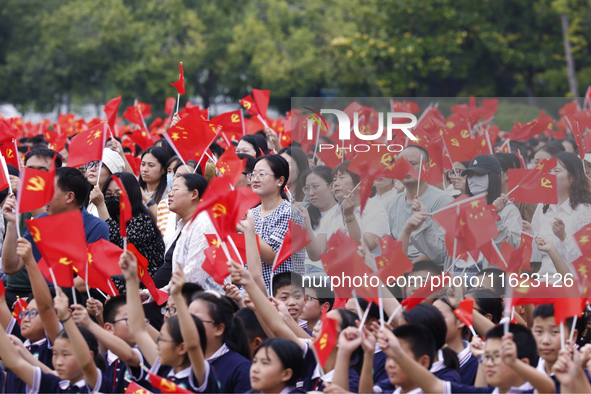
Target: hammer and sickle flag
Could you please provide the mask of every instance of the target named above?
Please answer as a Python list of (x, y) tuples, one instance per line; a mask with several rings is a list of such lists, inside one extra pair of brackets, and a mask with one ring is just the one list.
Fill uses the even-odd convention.
[(538, 170), (518, 169), (508, 169), (508, 186), (509, 190), (515, 189), (509, 196), (517, 201), (525, 203), (531, 203), (556, 204), (558, 200), (557, 198), (556, 175), (545, 173), (543, 169)]
[[(42, 258), (37, 264), (47, 280), (52, 281), (49, 271), (49, 266), (53, 269), (58, 285), (68, 287), (73, 286), (73, 269), (86, 265), (87, 257), (87, 246), (81, 211), (77, 210), (60, 214), (42, 217), (25, 221)], [(26, 239), (28, 233), (24, 233)]]
[(150, 383), (153, 387), (163, 393), (191, 393), (193, 392), (181, 387), (175, 383), (155, 374), (151, 373), (152, 372), (147, 372)]
[(49, 171), (45, 171), (23, 167), (21, 173), (21, 177), (19, 186), (17, 210), (18, 213), (29, 212), (43, 207), (53, 199), (55, 188), (54, 182), (55, 174), (55, 169), (53, 161)]
[(322, 367), (324, 367), (326, 362), (336, 345), (338, 336), (337, 324), (336, 320), (328, 317), (325, 309), (323, 309), (321, 320), (322, 321), (321, 330), (318, 337), (318, 340), (313, 343), (313, 346), (317, 356), (318, 360)]

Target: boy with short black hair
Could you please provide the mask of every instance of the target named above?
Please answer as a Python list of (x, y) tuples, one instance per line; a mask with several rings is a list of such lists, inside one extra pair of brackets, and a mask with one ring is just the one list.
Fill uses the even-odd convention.
[(555, 393), (555, 383), (545, 374), (535, 369), (532, 365), (536, 365), (538, 357), (535, 347), (535, 341), (528, 329), (522, 326), (511, 324), (509, 328), (510, 334), (503, 335), (504, 326), (497, 326), (487, 333), (484, 348), (483, 361), (481, 367), (485, 369), (485, 375), (487, 387), (474, 387), (440, 380), (426, 368), (407, 354), (394, 334), (385, 329), (380, 329), (379, 342), (381, 347), (388, 355), (394, 359), (408, 377), (426, 392), (433, 393), (505, 393), (509, 392), (528, 393), (533, 393), (534, 389), (541, 393)]
[(306, 330), (307, 322), (300, 319), (304, 309), (305, 303), (305, 294), (301, 275), (294, 272), (283, 272), (272, 277), (272, 296), (278, 301), (283, 303), (286, 307), (290, 316), (291, 316), (298, 325), (311, 335), (311, 330)]
[(240, 319), (243, 323), (249, 343), (251, 357), (253, 355), (256, 348), (268, 337), (258, 320), (256, 316), (255, 312), (247, 307), (245, 307), (238, 310), (235, 314), (236, 317)]

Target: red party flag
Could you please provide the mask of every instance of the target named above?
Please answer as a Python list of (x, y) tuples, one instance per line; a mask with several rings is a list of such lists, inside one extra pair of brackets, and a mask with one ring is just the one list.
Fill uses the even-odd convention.
[(222, 240), (228, 235), (235, 232), (237, 223), (243, 218), (247, 211), (257, 205), (260, 201), (260, 197), (247, 187), (241, 187), (231, 190), (228, 181), (218, 177), (213, 179), (208, 186), (191, 220), (196, 217), (199, 213), (205, 211), (209, 214), (210, 218)]
[(216, 167), (220, 172), (230, 183), (234, 187), (235, 187), (243, 173), (246, 166), (246, 159), (240, 159), (235, 152), (233, 148), (229, 147), (220, 157), (216, 163)]
[(55, 278), (55, 282), (58, 286), (63, 287), (74, 287), (73, 276), (75, 271), (73, 266), (69, 262), (65, 262), (62, 264), (57, 264), (51, 267), (53, 271), (53, 277), (50, 271), (50, 266), (44, 258), (42, 258), (37, 262), (37, 266), (44, 277), (48, 282), (54, 283), (54, 276)]
[(112, 175), (113, 182), (114, 180), (119, 188), (119, 195), (120, 215), (119, 219), (120, 223), (120, 235), (123, 237), (127, 237), (127, 232), (126, 230), (127, 226), (127, 222), (131, 220), (133, 216), (132, 213), (132, 207), (128, 196), (126, 190), (118, 176)]
[(464, 323), (468, 327), (473, 326), (473, 317), (474, 299), (470, 298), (466, 298), (460, 302), (459, 308), (454, 310), (454, 315)]
[(313, 344), (319, 362), (322, 367), (324, 367), (332, 351), (336, 345), (339, 333), (338, 332), (338, 322), (334, 319), (328, 317), (325, 309), (323, 308), (321, 320), (321, 328), (317, 339)]
[(128, 394), (154, 394), (143, 387), (139, 385), (135, 382), (131, 381), (127, 387), (125, 393)]
[(170, 381), (151, 372), (147, 371), (148, 377), (151, 385), (156, 389), (163, 393), (171, 393), (192, 394), (192, 391), (187, 390), (181, 387), (175, 383)]
[(139, 278), (151, 294), (152, 298), (156, 301), (157, 305), (162, 305), (167, 301), (168, 297), (167, 293), (157, 288), (156, 287), (154, 282), (147, 270), (148, 265), (148, 261), (137, 249), (132, 243), (128, 243), (126, 248), (130, 251), (136, 256), (137, 260), (137, 264), (138, 276)]
[(19, 153), (15, 141), (9, 142), (11, 143), (0, 144), (0, 153), (5, 159), (7, 165), (11, 165), (19, 169), (21, 166), (19, 160)]
[(17, 320), (17, 324), (21, 324), (22, 320), (21, 313), (25, 311), (28, 305), (28, 303), (18, 296), (17, 297), (17, 301), (15, 302), (12, 316)]
[[(231, 139), (235, 139), (237, 140), (246, 134), (245, 131), (245, 125), (241, 109), (234, 111), (224, 113), (217, 116), (212, 119), (212, 123), (220, 125), (222, 128), (222, 132)], [(230, 138), (232, 137), (238, 137), (236, 138)]]
[(77, 135), (72, 139), (68, 150), (69, 154), (67, 162), (67, 166), (76, 168), (84, 165), (92, 161), (101, 161), (106, 139), (106, 129), (108, 125), (106, 121), (102, 121), (101, 123)]
[(544, 173), (535, 169), (531, 170), (527, 169), (508, 169), (508, 186), (511, 193), (511, 198), (524, 203), (531, 203), (556, 204), (558, 200), (557, 196), (556, 175)]
[(44, 171), (23, 167), (21, 174), (21, 180), (19, 185), (17, 211), (18, 213), (29, 212), (42, 207), (48, 203), (53, 199), (55, 188), (55, 171), (54, 162), (52, 162), (50, 171)]
[(121, 94), (119, 96), (110, 100), (104, 107), (104, 111), (107, 117), (107, 121), (112, 133), (115, 133), (115, 127), (117, 115), (121, 100)]
[(272, 271), (275, 271), (278, 267), (295, 253), (305, 248), (311, 241), (311, 239), (308, 234), (306, 228), (299, 225), (290, 220), (288, 221), (288, 229), (284, 237), (280, 248), (275, 257), (272, 267)]
[(182, 158), (184, 162), (191, 160), (199, 162), (201, 157), (208, 148), (215, 140), (219, 132), (219, 126), (202, 119), (200, 113), (192, 113), (182, 118), (177, 124), (166, 131), (163, 135), (171, 145), (177, 154)]
[(170, 85), (174, 86), (177, 90), (180, 95), (184, 95), (185, 93), (185, 88), (184, 73), (182, 65), (182, 61), (179, 64), (179, 79), (174, 83), (170, 83)]

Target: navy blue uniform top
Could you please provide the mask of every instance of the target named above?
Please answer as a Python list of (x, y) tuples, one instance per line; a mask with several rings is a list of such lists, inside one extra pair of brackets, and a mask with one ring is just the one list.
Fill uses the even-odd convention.
[(45, 393), (92, 393), (96, 392), (105, 393), (112, 393), (112, 388), (106, 379), (105, 380), (102, 373), (97, 367), (98, 376), (97, 381), (94, 387), (90, 388), (84, 379), (81, 380), (72, 384), (70, 381), (62, 380), (56, 375), (44, 373), (40, 367), (35, 367), (34, 378), (34, 383), (32, 387), (27, 386), (26, 392), (30, 394), (42, 392)]
[[(212, 393), (220, 393), (219, 383), (212, 368), (208, 362), (205, 362), (205, 367), (206, 369), (204, 382), (198, 382), (193, 372), (192, 365), (176, 373), (174, 373), (173, 367), (164, 366), (160, 366), (159, 357), (149, 371), (171, 381), (180, 387), (193, 392)], [(161, 392), (154, 388), (153, 392), (156, 393)]]
[(458, 359), (460, 366), (460, 373), (461, 383), (467, 385), (473, 385), (475, 381), (476, 374), (479, 366), (478, 359), (471, 354), (469, 343), (465, 340), (463, 340), (464, 350), (458, 353)]
[(387, 355), (381, 350), (374, 354), (373, 369), (373, 380), (374, 384), (375, 384), (384, 380), (388, 380), (388, 376), (385, 368), (385, 364), (387, 359)]
[[(323, 377), (328, 381), (332, 381), (332, 376), (334, 371), (330, 371), (323, 376), (320, 375), (320, 370), (312, 350), (310, 350), (309, 345), (304, 348), (305, 355), (304, 356), (304, 372), (302, 381), (297, 383), (296, 386), (306, 392), (311, 391), (324, 391)], [(354, 393), (358, 391), (360, 377), (357, 371), (351, 368), (350, 367), (348, 376), (349, 386), (349, 391)]]
[(250, 380), (250, 369), (252, 362), (238, 353), (229, 350), (219, 357), (213, 360), (207, 359), (213, 368), (220, 383), (220, 392), (225, 393), (245, 393), (251, 389)]
[[(452, 382), (444, 382), (443, 394), (464, 393), (499, 393), (499, 389), (491, 386), (485, 387), (476, 387), (468, 385), (464, 385)], [(534, 393), (534, 388), (530, 383), (526, 382), (526, 383), (519, 387), (511, 387), (507, 392), (507, 394), (514, 393)]]

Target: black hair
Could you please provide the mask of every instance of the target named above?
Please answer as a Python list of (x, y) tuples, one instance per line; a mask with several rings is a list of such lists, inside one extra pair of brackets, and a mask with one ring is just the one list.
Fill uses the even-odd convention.
[(204, 289), (200, 284), (191, 282), (185, 282), (182, 287), (181, 289), (181, 293), (187, 304), (187, 306), (190, 305), (192, 299), (194, 295), (200, 292), (204, 291)]
[(431, 273), (436, 276), (441, 275), (443, 271), (442, 270), (440, 266), (439, 266), (435, 263), (431, 261), (430, 261), (422, 260), (424, 261), (419, 261), (413, 264), (412, 272), (423, 271), (427, 271)]
[[(529, 360), (529, 365), (535, 367), (537, 365), (539, 357), (537, 351), (537, 345), (533, 336), (529, 329), (520, 325), (511, 323), (509, 326), (509, 332), (513, 334), (513, 341), (515, 342), (517, 349), (517, 358), (521, 359), (525, 358)], [(486, 340), (493, 339), (501, 339), (504, 335), (504, 325), (498, 325), (487, 332), (485, 338)]]
[(9, 175), (15, 176), (18, 177), (20, 173), (18, 168), (11, 165), (7, 165), (7, 167)]
[(256, 163), (256, 158), (250, 155), (242, 153), (237, 154), (237, 156), (241, 159), (247, 159), (246, 161), (246, 165), (244, 170), (244, 174), (248, 174), (252, 173), (253, 170)]
[(338, 173), (342, 173), (350, 175), (353, 181), (353, 184), (356, 185), (360, 182), (360, 176), (357, 174), (348, 170), (348, 166), (350, 165), (351, 161), (352, 160), (346, 160), (334, 167), (332, 171), (333, 180), (337, 175)]
[(184, 165), (191, 166), (195, 169), (192, 173), (198, 174), (203, 176), (202, 170), (200, 166), (193, 160), (188, 160), (185, 164), (181, 161), (175, 165), (174, 170), (173, 168), (173, 173), (176, 173), (178, 169), (182, 166), (186, 166)]
[(459, 363), (456, 352), (448, 347), (444, 347), (447, 334), (447, 326), (444, 318), (440, 311), (437, 308), (430, 304), (421, 303), (410, 310), (402, 312), (404, 320), (408, 323), (421, 325), (429, 330), (435, 343), (436, 349), (441, 349), (444, 356), (444, 363), (447, 368), (453, 369), (459, 371)]
[(416, 360), (425, 355), (429, 356), (429, 364), (427, 368), (430, 369), (435, 357), (436, 351), (437, 349), (433, 337), (428, 329), (418, 324), (406, 324), (396, 327), (393, 331), (394, 335), (407, 343)]
[[(578, 146), (574, 138), (570, 136), (568, 136), (559, 142), (561, 142), (561, 146), (564, 142), (566, 142), (570, 143), (573, 147), (574, 148), (574, 152), (570, 152), (573, 153), (578, 154), (579, 152)], [(566, 152), (566, 147), (565, 150)]]
[[(312, 174), (317, 175), (330, 185), (332, 183), (333, 179), (332, 169), (327, 166), (317, 166), (310, 169), (303, 174), (301, 178), (303, 187), (305, 184), (308, 176)], [(320, 222), (321, 216), (320, 210), (310, 203), (307, 208), (312, 226), (313, 230), (317, 228)]]
[[(367, 317), (367, 321), (368, 321), (373, 318), (374, 319), (379, 320), (380, 316), (379, 315), (379, 307), (374, 301), (369, 309), (369, 311)], [(364, 311), (366, 310), (369, 304), (369, 302), (363, 298), (359, 297), (357, 299), (361, 310)], [(384, 311), (384, 317), (386, 321), (388, 320), (388, 316)]]
[(74, 168), (67, 167), (56, 168), (57, 185), (63, 192), (73, 192), (75, 197), (76, 203), (81, 208), (89, 195), (92, 186), (80, 171)]
[[(338, 308), (340, 309), (336, 309), (340, 315), (341, 319), (340, 331), (344, 330), (345, 328), (357, 326), (356, 322), (360, 319), (355, 313), (349, 310), (342, 308)], [(360, 374), (362, 368), (363, 362), (363, 350), (360, 346), (355, 350), (351, 356), (351, 363), (350, 367)]]
[(295, 386), (300, 379), (304, 371), (304, 366), (301, 348), (293, 342), (289, 340), (281, 338), (268, 338), (263, 341), (256, 349), (253, 356), (262, 350), (272, 349), (278, 357), (281, 362), (284, 369), (291, 369), (293, 373), (290, 379), (284, 384), (287, 386)]
[(544, 152), (548, 153), (550, 156), (555, 157), (558, 153), (563, 152), (564, 152), (564, 148), (559, 142), (558, 146), (547, 143), (547, 144), (537, 149), (536, 150), (534, 154), (541, 151)]
[(55, 163), (55, 167), (58, 168), (62, 167), (62, 156), (58, 153), (51, 149), (47, 148), (38, 147), (31, 150), (25, 154), (24, 160), (25, 166), (30, 157), (37, 156), (47, 158), (51, 160), (56, 156)]
[(490, 289), (482, 288), (476, 288), (468, 291), (465, 295), (471, 295), (475, 302), (475, 306), (482, 315), (491, 314), (493, 323), (498, 324), (502, 318), (503, 310), (502, 300), (498, 294)]
[(169, 157), (176, 155), (176, 153), (165, 138), (162, 138), (153, 143), (152, 149), (156, 147), (164, 149)]
[(321, 306), (326, 303), (330, 304), (328, 310), (330, 310), (334, 307), (335, 295), (333, 290), (331, 290), (330, 286), (324, 286), (322, 285), (318, 286), (314, 286), (313, 283), (315, 281), (310, 281), (311, 286), (304, 289), (307, 294), (308, 289), (314, 289), (316, 292), (316, 297), (318, 301)]
[[(161, 166), (163, 170), (159, 183), (155, 190), (153, 199), (157, 204), (161, 201), (167, 188), (167, 170), (166, 163), (168, 162), (169, 156), (168, 152), (164, 148), (153, 146), (144, 151), (141, 155), (141, 160), (147, 154), (152, 154)], [(147, 185), (144, 181), (140, 175), (139, 180), (139, 184), (142, 189), (147, 190)]]
[[(169, 158), (166, 164), (166, 169), (167, 169), (174, 163), (178, 161), (178, 162), (182, 163), (182, 160), (176, 155)], [(174, 169), (176, 169), (178, 164), (179, 163), (175, 164)]]
[(286, 272), (279, 273), (273, 276), (272, 296), (275, 297), (278, 289), (285, 286), (292, 285), (299, 288), (303, 290), (303, 280), (301, 275), (295, 272), (286, 271)]
[[(128, 196), (132, 210), (132, 216), (136, 217), (141, 214), (146, 215), (149, 217), (155, 233), (160, 234), (155, 218), (144, 204), (140, 187), (137, 178), (132, 174), (125, 172), (121, 172), (110, 175), (105, 182), (102, 189), (103, 196), (105, 194), (112, 180), (113, 175), (118, 177)], [(118, 217), (113, 219), (117, 221), (120, 219)]]
[(218, 143), (214, 142), (211, 144), (210, 144), (209, 148), (213, 154), (219, 157), (224, 153), (224, 150)]
[[(490, 205), (500, 196), (502, 191), (501, 182), (501, 174), (492, 171), (487, 174), (488, 178), (488, 188), (486, 194), (487, 204)], [(466, 182), (465, 189), (465, 193), (470, 196), (474, 196), (470, 189), (468, 180)]]
[[(578, 156), (569, 152), (561, 152), (555, 156), (560, 164), (567, 170), (568, 174), (572, 179), (572, 182), (569, 191), (569, 202), (570, 206), (574, 211), (580, 204), (591, 205), (591, 189), (589, 184), (589, 180), (585, 174), (584, 169), (584, 165)], [(549, 208), (549, 204), (543, 205), (543, 213), (545, 214)]]
[(257, 163), (264, 160), (267, 161), (276, 179), (282, 178), (283, 176), (284, 180), (280, 187), (280, 196), (285, 200), (289, 200), (284, 190), (287, 183), (289, 179), (289, 165), (287, 161), (282, 157), (278, 155), (269, 155), (267, 156), (259, 157), (256, 162)]
[[(178, 314), (170, 317), (166, 322), (168, 331), (171, 336), (173, 343), (177, 346), (184, 342), (181, 331), (179, 319)], [(207, 339), (205, 329), (203, 323), (196, 315), (190, 314), (197, 328), (201, 348), (204, 355), (207, 343)], [(188, 354), (186, 354), (182, 364), (189, 362)]]
[(249, 134), (242, 137), (238, 142), (243, 140), (253, 146), (256, 153), (256, 158), (261, 158), (259, 157), (268, 155), (269, 151), (268, 145), (266, 139), (260, 135), (253, 134)]
[(480, 276), (490, 278), (492, 279), (492, 284), (493, 290), (499, 297), (505, 294), (504, 283), (505, 272), (497, 268), (490, 267), (484, 269), (476, 274), (476, 276)]
[(520, 162), (518, 157), (513, 154), (509, 153), (500, 153), (500, 152), (493, 155), (501, 165), (502, 172), (507, 172), (508, 169), (520, 168), (521, 166)]
[(546, 147), (555, 148), (559, 151), (561, 152), (565, 152), (565, 147), (562, 145), (561, 140), (552, 140), (548, 142), (547, 141)]
[(258, 320), (254, 311), (247, 307), (245, 307), (238, 310), (234, 315), (241, 320), (245, 329), (246, 334), (249, 341), (251, 341), (258, 337), (264, 340), (268, 337)]
[[(97, 368), (98, 368), (103, 372), (105, 372), (107, 367), (107, 363), (104, 357), (100, 352), (98, 342), (95, 336), (86, 328), (77, 324), (77, 327), (86, 342), (88, 346), (90, 351), (93, 352), (94, 358), (94, 362)], [(65, 329), (63, 329), (56, 335), (56, 340), (62, 338), (69, 340), (68, 335)]]
[(201, 199), (208, 185), (207, 180), (202, 176), (197, 174), (193, 174), (187, 173), (188, 174), (183, 174), (178, 178), (183, 178), (185, 184), (190, 192), (194, 190), (197, 190)]
[[(554, 304), (541, 304), (536, 306), (532, 314), (532, 322), (537, 317), (542, 318), (540, 319), (550, 318), (550, 317), (554, 318)], [(570, 331), (573, 321), (573, 317), (566, 319), (565, 324), (566, 328)]]
[[(443, 294), (438, 296), (435, 299), (435, 301), (440, 301), (446, 304), (450, 309), (452, 313), (456, 309), (452, 305), (447, 296), (447, 295)], [(470, 330), (468, 326), (464, 325), (462, 329), (461, 335), (463, 339), (469, 338), (468, 337), (470, 333)], [(455, 321), (459, 320), (459, 318), (454, 314)]]
[(110, 297), (105, 303), (103, 309), (103, 321), (106, 323), (114, 323), (115, 317), (119, 312), (120, 308), (126, 304), (126, 295), (116, 295), (118, 296)]
[(197, 293), (193, 297), (192, 302), (199, 300), (208, 304), (209, 310), (209, 314), (216, 325), (224, 324), (223, 342), (225, 342), (229, 349), (240, 354), (249, 360), (250, 356), (250, 350), (242, 321), (234, 316), (233, 307), (227, 299), (216, 293), (206, 291)]
[(301, 175), (309, 170), (309, 164), (307, 156), (301, 148), (293, 146), (287, 146), (279, 151), (278, 155), (285, 153), (290, 156), (292, 161), (292, 165), (296, 165), (298, 169), (299, 179), (292, 179), (292, 193), (296, 201), (303, 201), (304, 199), (303, 187), (304, 179)]

